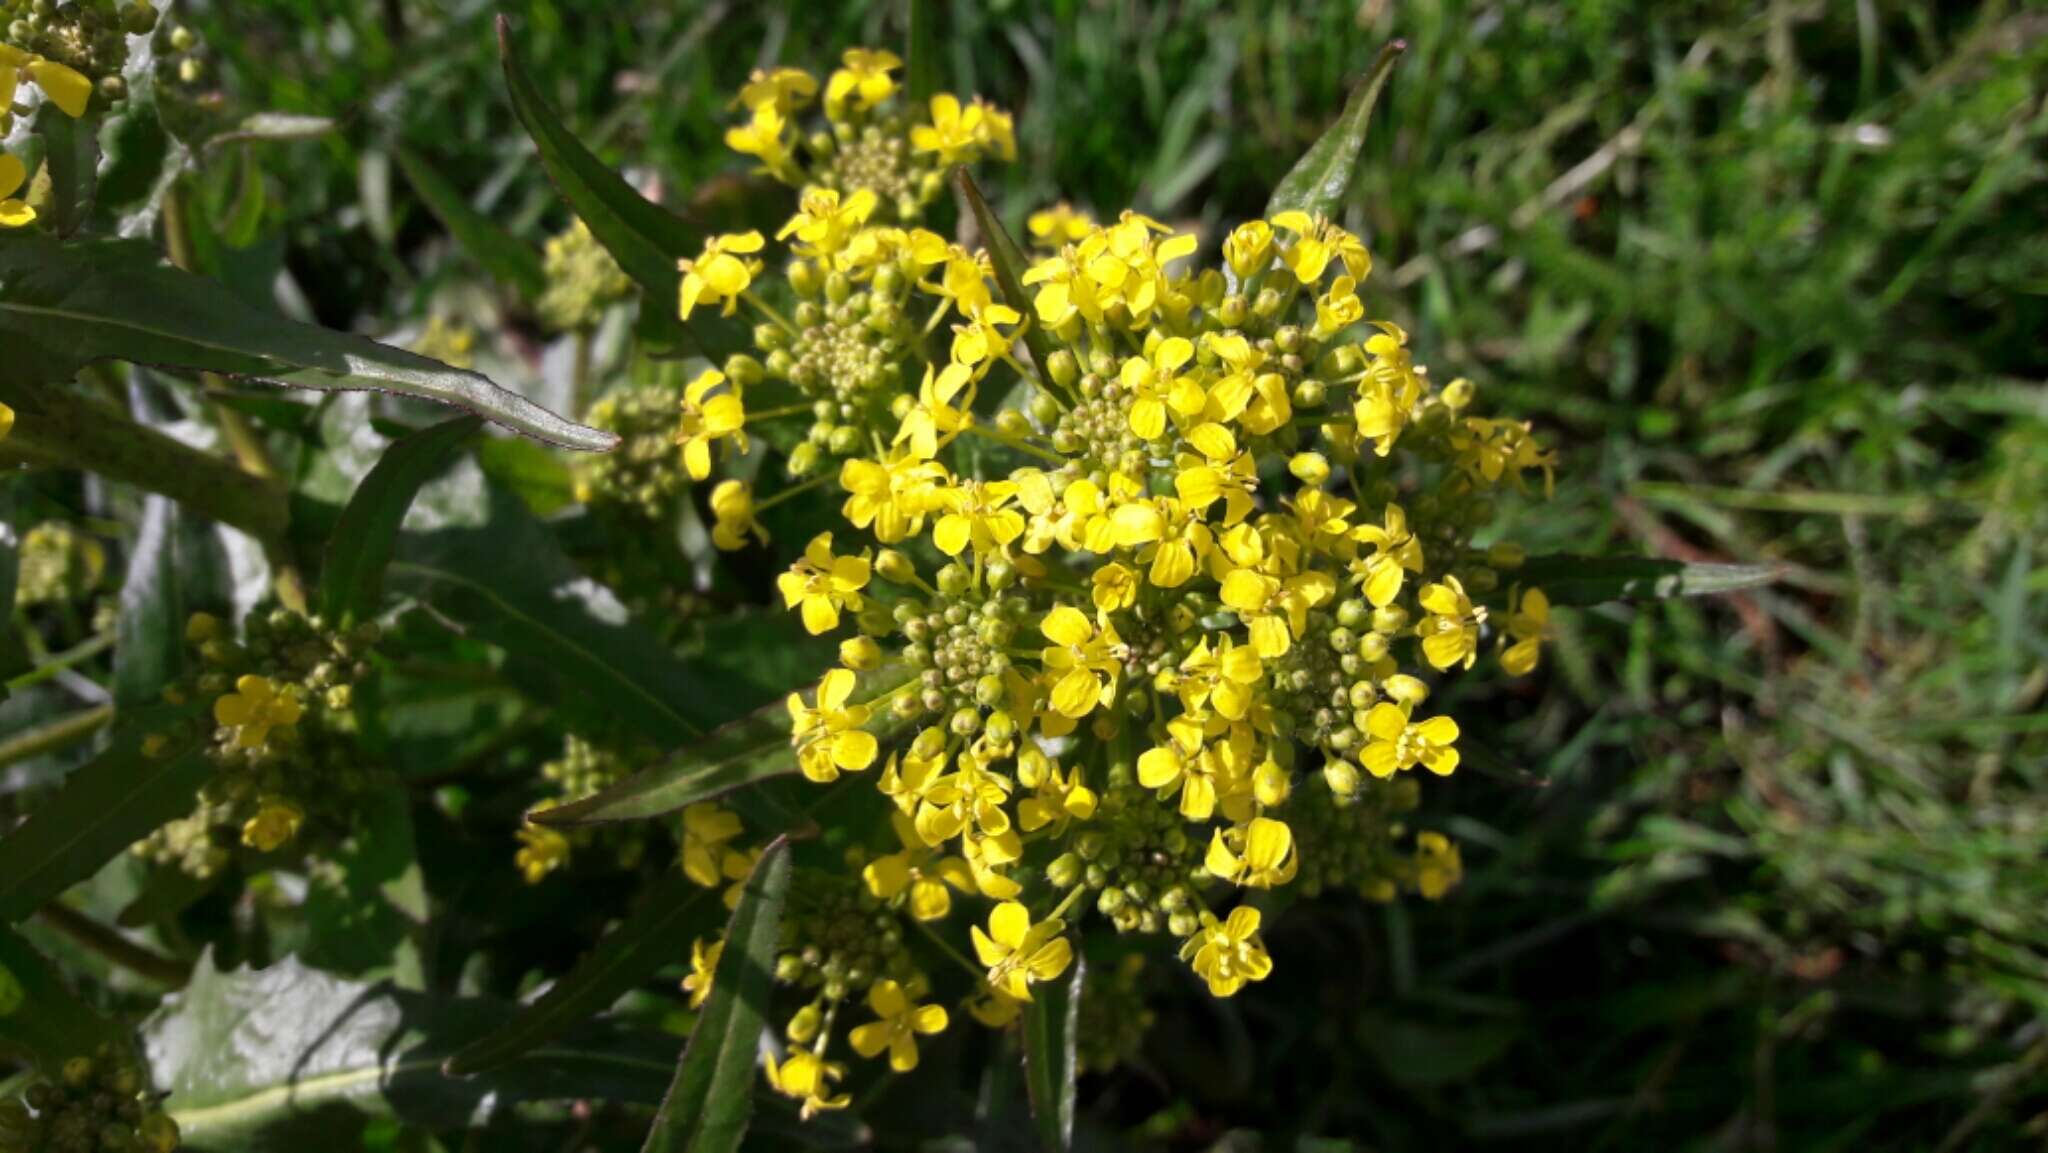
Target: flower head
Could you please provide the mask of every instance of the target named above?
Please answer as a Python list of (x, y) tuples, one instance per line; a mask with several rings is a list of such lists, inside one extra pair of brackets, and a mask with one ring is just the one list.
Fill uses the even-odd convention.
[(1259, 911), (1249, 906), (1238, 906), (1223, 922), (1206, 912), (1201, 915), (1201, 929), (1183, 945), (1182, 956), (1207, 983), (1213, 996), (1230, 997), (1248, 983), (1265, 979), (1272, 970), (1272, 963), (1258, 935), (1261, 919)]
[(976, 925), (971, 934), (976, 953), (982, 964), (988, 968), (988, 986), (1016, 1001), (1031, 1001), (1030, 984), (1052, 980), (1065, 971), (1072, 961), (1072, 945), (1063, 935), (1065, 923), (1057, 918), (1033, 923), (1024, 904), (1005, 900), (992, 911), (986, 934)]
[(807, 1120), (821, 1111), (843, 1109), (852, 1102), (850, 1094), (831, 1095), (831, 1087), (844, 1076), (844, 1066), (826, 1060), (810, 1050), (794, 1049), (781, 1063), (766, 1057), (766, 1073), (771, 1086), (775, 1091), (801, 1102), (800, 1116)]
[(233, 731), (233, 744), (244, 749), (262, 748), (271, 742), (275, 730), (292, 730), (305, 714), (298, 687), (294, 685), (281, 688), (277, 683), (262, 675), (248, 674), (237, 679), (234, 692), (216, 699), (213, 710), (215, 721)]
[(916, 1004), (897, 981), (883, 978), (870, 986), (868, 998), (869, 1006), (878, 1019), (854, 1028), (850, 1035), (851, 1046), (864, 1058), (873, 1058), (887, 1050), (891, 1069), (899, 1073), (912, 1071), (918, 1063), (916, 1036), (942, 1033), (948, 1025), (948, 1014), (942, 1006)]
[[(19, 158), (7, 153), (0, 153), (0, 228), (18, 228), (32, 223), (37, 215), (33, 207), (13, 195), (25, 183), (27, 175), (25, 165)], [(0, 436), (5, 436), (5, 427), (11, 427), (11, 409), (5, 426), (0, 426)]]
[(743, 428), (745, 421), (744, 406), (736, 385), (719, 390), (728, 384), (727, 377), (716, 369), (707, 369), (685, 387), (675, 439), (682, 448), (686, 471), (693, 480), (702, 480), (709, 476), (712, 462), (711, 446), (720, 440), (729, 438), (740, 451), (746, 452), (749, 443)]
[(686, 258), (678, 263), (683, 276), (679, 297), (679, 316), (686, 321), (698, 305), (723, 303), (723, 314), (730, 317), (736, 310), (739, 296), (746, 291), (763, 267), (761, 261), (748, 257), (764, 248), (765, 240), (757, 230), (743, 233), (713, 236), (708, 240), (699, 256), (693, 260)]
[(871, 765), (879, 752), (876, 738), (861, 727), (868, 721), (869, 709), (863, 705), (848, 706), (847, 702), (856, 684), (856, 674), (844, 669), (835, 669), (825, 674), (817, 690), (815, 707), (805, 705), (800, 694), (792, 693), (785, 702), (792, 718), (794, 738), (798, 747), (799, 765), (806, 777), (820, 784), (836, 780), (841, 770), (860, 771)]
[(778, 578), (778, 587), (789, 609), (801, 609), (803, 623), (809, 634), (818, 635), (838, 628), (842, 610), (859, 612), (864, 602), (859, 590), (867, 585), (871, 576), (871, 563), (867, 556), (834, 556), (832, 549), (832, 532), (818, 534), (807, 546), (803, 557)]

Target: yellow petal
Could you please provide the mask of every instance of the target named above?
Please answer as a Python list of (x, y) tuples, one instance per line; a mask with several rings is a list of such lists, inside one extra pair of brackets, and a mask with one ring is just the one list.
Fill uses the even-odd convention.
[(86, 76), (67, 66), (53, 61), (37, 60), (27, 65), (26, 72), (52, 101), (68, 116), (76, 118), (84, 114), (92, 93), (92, 83)]

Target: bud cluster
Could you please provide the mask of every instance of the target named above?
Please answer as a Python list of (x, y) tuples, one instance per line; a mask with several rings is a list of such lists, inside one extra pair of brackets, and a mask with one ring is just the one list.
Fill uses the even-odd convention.
[(21, 540), (15, 607), (74, 603), (88, 596), (98, 588), (105, 569), (105, 552), (97, 541), (62, 522), (45, 521), (28, 530)]
[(20, 1099), (0, 1102), (0, 1153), (170, 1153), (180, 1147), (179, 1127), (159, 1106), (136, 1062), (110, 1044), (91, 1057), (75, 1057), (63, 1063), (56, 1079), (31, 1082)]
[[(521, 827), (515, 862), (528, 884), (536, 884), (555, 871), (569, 866), (575, 853), (603, 845), (619, 869), (633, 869), (644, 856), (656, 830), (646, 823), (625, 823), (560, 830), (528, 822)], [(550, 795), (532, 807), (532, 813), (585, 799), (649, 766), (655, 758), (650, 751), (625, 752), (573, 735), (566, 736), (562, 755), (542, 765), (541, 775), (550, 787)]]
[(543, 324), (554, 331), (583, 331), (595, 328), (609, 305), (626, 297), (633, 284), (605, 247), (597, 241), (580, 218), (567, 229), (547, 240), (544, 253), (545, 288), (535, 307)]

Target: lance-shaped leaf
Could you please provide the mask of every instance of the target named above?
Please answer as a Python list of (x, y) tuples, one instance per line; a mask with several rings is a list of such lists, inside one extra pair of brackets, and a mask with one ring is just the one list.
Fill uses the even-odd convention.
[(1723, 594), (1768, 584), (1777, 579), (1782, 570), (1772, 565), (1688, 563), (1665, 559), (1639, 557), (1605, 558), (1557, 554), (1529, 557), (1521, 567), (1503, 574), (1504, 583), (1541, 588), (1553, 605), (1582, 606), (1618, 601)]
[(1050, 340), (1039, 324), (1033, 300), (1025, 291), (1021, 278), (1029, 266), (1024, 254), (992, 211), (966, 167), (962, 165), (953, 168), (953, 181), (963, 210), (975, 219), (991, 259), (996, 279), (1005, 301), (1026, 319), (1023, 337), (1041, 382), (1048, 389), (1052, 388), (1048, 367), (1053, 348)]
[(80, 367), (99, 360), (117, 360), (206, 371), (316, 390), (380, 390), (460, 407), (524, 435), (579, 450), (604, 451), (616, 446), (617, 436), (569, 422), (476, 374), (358, 336), (291, 321), (252, 307), (216, 282), (158, 263), (154, 249), (140, 242), (107, 240), (60, 244), (44, 236), (0, 239), (0, 336), (9, 352), (0, 362), (0, 383), (32, 387), (69, 379)]
[[(798, 763), (791, 736), (791, 719), (785, 704), (767, 705), (693, 743), (660, 764), (636, 774), (585, 799), (534, 813), (530, 819), (545, 826), (561, 827), (655, 818), (675, 812), (689, 805), (759, 783), (797, 773)], [(909, 725), (886, 706), (886, 698), (913, 676), (906, 667), (893, 665), (862, 676), (855, 703), (875, 702), (866, 729), (885, 743)]]
[(131, 710), (157, 702), (163, 689), (178, 678), (185, 666), (185, 630), (189, 614), (203, 609), (217, 611), (228, 607), (229, 596), (220, 585), (227, 564), (212, 526), (165, 497), (152, 495), (145, 500), (139, 531), (131, 550), (121, 591), (114, 662), (114, 697), (118, 707)]
[(120, 1030), (81, 1000), (62, 979), (51, 964), (11, 928), (0, 926), (0, 1052), (42, 1062), (53, 1068), (67, 1058), (91, 1054), (99, 1044), (119, 1039)]
[[(665, 346), (679, 343), (684, 329), (677, 310), (680, 283), (679, 260), (697, 256), (706, 237), (703, 229), (647, 199), (585, 147), (551, 109), (527, 73), (512, 42), (509, 20), (500, 14), (497, 25), (501, 59), (513, 108), (534, 144), (552, 183), (565, 202), (645, 294), (641, 312), (642, 334)], [(738, 326), (708, 309), (693, 313), (688, 332), (708, 356), (740, 350), (745, 335)]]
[(1275, 188), (1267, 206), (1266, 217), (1297, 210), (1328, 217), (1340, 210), (1353, 179), (1373, 108), (1394, 66), (1406, 49), (1406, 41), (1394, 40), (1382, 48), (1364, 82), (1351, 94), (1340, 117), (1309, 149)]
[(538, 254), (471, 205), (469, 201), (420, 154), (401, 144), (394, 152), (399, 164), (416, 191), (460, 247), (491, 276), (531, 302), (545, 290), (544, 266)]
[(751, 1118), (755, 1072), (792, 866), (787, 838), (776, 838), (757, 861), (729, 923), (709, 993), (644, 1148), (644, 1153), (737, 1153)]
[(349, 499), (329, 541), (321, 586), (321, 603), (328, 620), (347, 626), (374, 616), (381, 605), (384, 578), (395, 549), (399, 529), (419, 489), (446, 467), (453, 453), (476, 433), (481, 423), (477, 417), (462, 417), (409, 434), (389, 446)]
[(543, 995), (494, 1032), (463, 1049), (445, 1064), (448, 1075), (465, 1076), (492, 1070), (564, 1034), (578, 1024), (608, 1009), (618, 998), (652, 978), (659, 969), (689, 955), (690, 946), (717, 907), (716, 890), (702, 888), (677, 869), (671, 870), (631, 913)]
[(1023, 1015), (1023, 1054), (1027, 1089), (1036, 1130), (1046, 1153), (1063, 1153), (1070, 1148), (1075, 1116), (1077, 1065), (1076, 1050), (1079, 1013), (1086, 963), (1077, 950), (1070, 971), (1062, 981), (1041, 986)]
[(100, 153), (97, 119), (75, 118), (65, 114), (52, 102), (46, 101), (36, 112), (36, 130), (45, 142), (45, 161), (50, 179), (50, 216), (59, 236), (70, 236), (82, 226), (91, 211), (97, 191), (97, 175)]
[(487, 1077), (464, 1080), (444, 1077), (439, 1067), (454, 1050), (502, 1024), (513, 1009), (496, 1001), (451, 998), (401, 991), (388, 984), (365, 984), (304, 967), (292, 957), (263, 970), (219, 971), (208, 953), (185, 989), (171, 996), (141, 1030), (147, 1064), (187, 1147), (196, 1150), (287, 1150), (297, 1148), (361, 1148), (361, 1130), (370, 1118), (393, 1118), (438, 1129), (484, 1123), (499, 1110), (530, 1101), (585, 1099), (647, 1104), (658, 1100), (678, 1052), (674, 1039), (602, 1024), (560, 1040)]
[(911, 0), (908, 6), (906, 94), (912, 104), (922, 107), (940, 90), (940, 50), (936, 27), (938, 0)]
[[(198, 720), (205, 706), (194, 702), (139, 711), (120, 727), (107, 751), (75, 771), (17, 828), (0, 840), (0, 924), (19, 922), (164, 823), (187, 814), (199, 789), (212, 774), (214, 765), (202, 747)], [(153, 757), (144, 755), (143, 746), (152, 734), (164, 734), (168, 742)]]

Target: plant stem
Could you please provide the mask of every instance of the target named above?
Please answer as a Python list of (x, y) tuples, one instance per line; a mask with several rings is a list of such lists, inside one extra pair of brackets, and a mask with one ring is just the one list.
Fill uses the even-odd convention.
[(49, 679), (61, 672), (94, 657), (113, 646), (115, 638), (113, 633), (102, 633), (50, 657), (47, 661), (39, 662), (33, 669), (6, 682), (6, 686), (10, 691), (25, 688)]
[(37, 913), (51, 928), (112, 963), (158, 984), (173, 988), (182, 986), (190, 976), (189, 966), (130, 940), (117, 931), (58, 901), (52, 901)]
[(814, 489), (832, 478), (831, 473), (822, 473), (816, 476), (778, 492), (772, 496), (756, 504), (754, 510), (756, 514), (772, 508), (803, 493)]
[(104, 704), (43, 724), (0, 741), (0, 766), (5, 766), (64, 749), (106, 727), (114, 716), (114, 707), (110, 704)]
[(976, 423), (965, 426), (965, 432), (999, 443), (1057, 465), (1063, 465), (1067, 463), (1064, 458), (1051, 451), (1029, 443), (1021, 439), (997, 431), (993, 428)]

